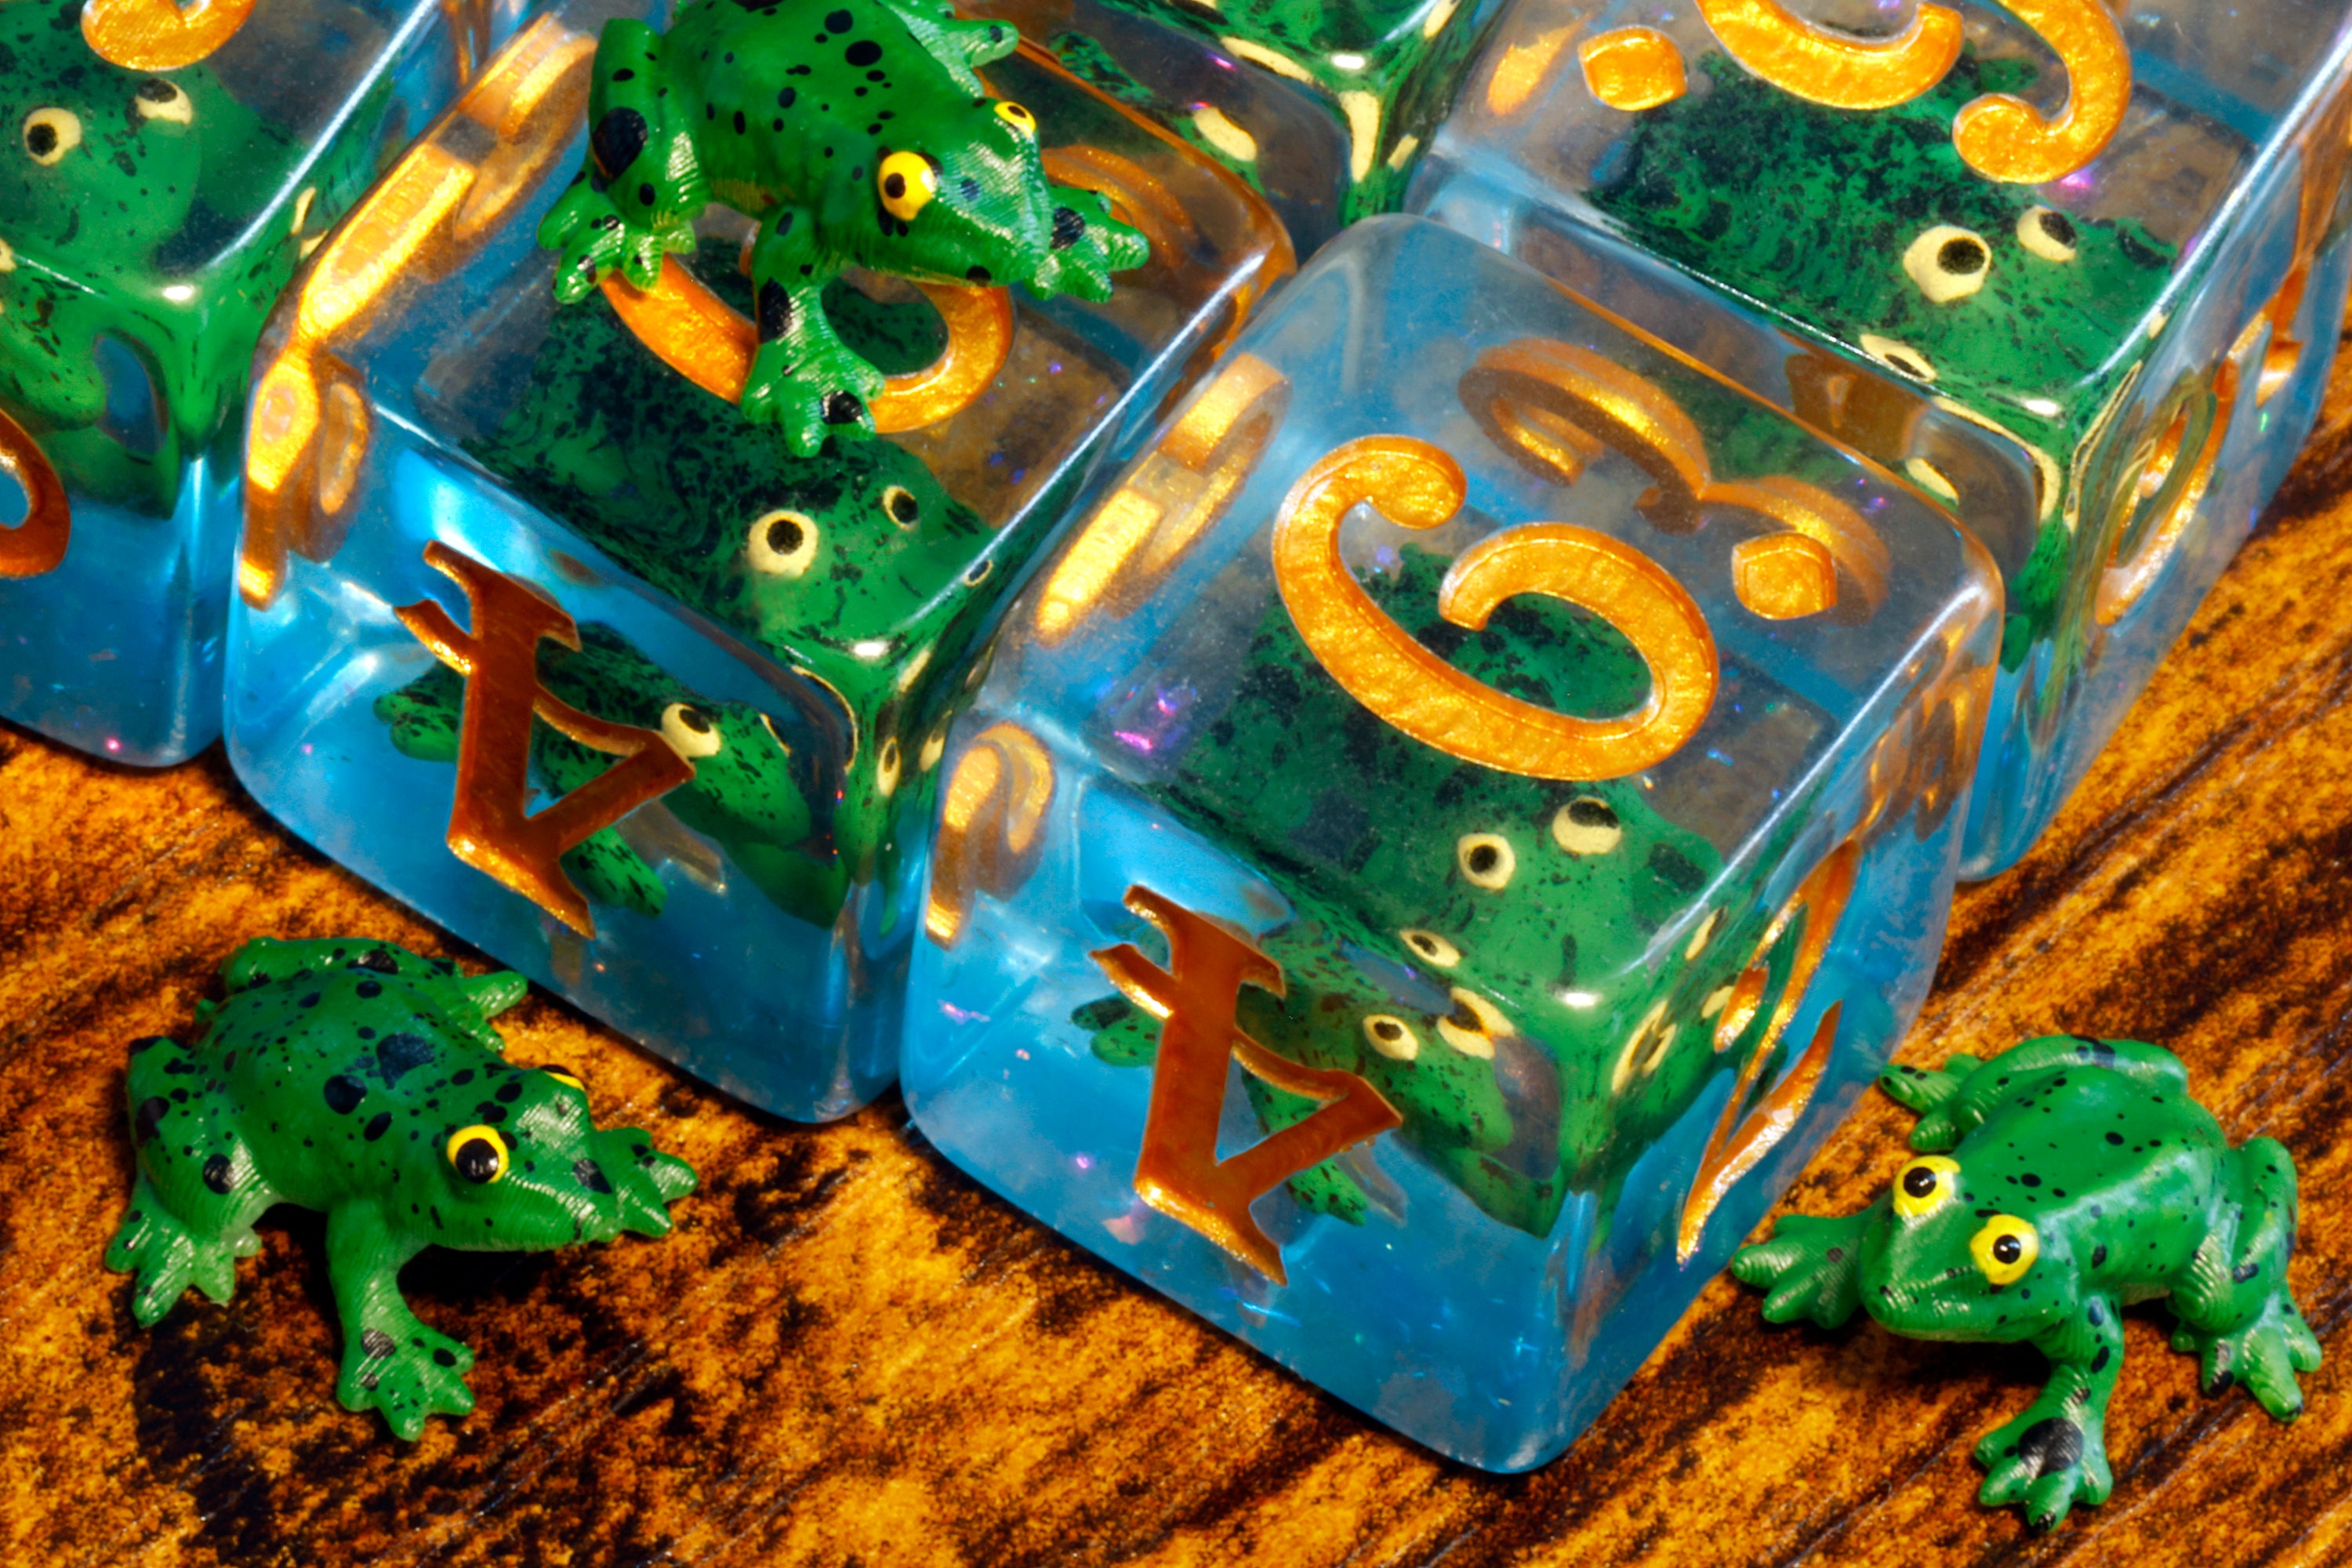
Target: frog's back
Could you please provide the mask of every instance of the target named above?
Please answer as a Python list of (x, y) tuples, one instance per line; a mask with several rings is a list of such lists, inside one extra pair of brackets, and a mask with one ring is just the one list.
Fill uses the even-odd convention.
[(2228, 1144), (2216, 1119), (2174, 1085), (2113, 1070), (2079, 1067), (2018, 1075), (1956, 1152), (1981, 1201), (2019, 1213), (2084, 1199), (2105, 1190), (2139, 1189), (2152, 1172), (2177, 1170), (2193, 1187), (2208, 1181)]

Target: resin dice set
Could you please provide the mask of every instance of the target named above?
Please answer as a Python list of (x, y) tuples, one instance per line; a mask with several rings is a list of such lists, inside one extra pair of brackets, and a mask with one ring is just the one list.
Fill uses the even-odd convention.
[[(1929, 985), (1955, 881), (2001, 868), (2045, 826), (2274, 490), (2315, 416), (2351, 279), (2352, 42), (2342, 5), (1921, 6), (1891, 36), (1878, 9), (1473, 0), (1318, 5), (1275, 0), (792, 0), (768, 6), (581, 0), (498, 16), (215, 5), (192, 13), (27, 0), (0, 12), (16, 163), (0, 169), (0, 713), (125, 761), (170, 761), (205, 741), (223, 689), (230, 759), (261, 804), (330, 856), (690, 1071), (787, 1117), (839, 1116), (902, 1076), (912, 1115), (943, 1153), (1028, 1212), (1403, 1433), (1481, 1467), (1523, 1468), (1560, 1451), (1628, 1376), (1892, 1053)], [(312, 40), (315, 71), (259, 52), (280, 34)], [(157, 54), (183, 30), (227, 29), (204, 57)]]

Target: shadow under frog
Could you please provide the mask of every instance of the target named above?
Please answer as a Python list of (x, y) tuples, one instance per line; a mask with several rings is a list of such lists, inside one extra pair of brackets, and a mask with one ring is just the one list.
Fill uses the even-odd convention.
[[(469, 454), (644, 583), (829, 693), (848, 734), (846, 759), (809, 760), (826, 778), (808, 784), (818, 799), (839, 794), (825, 819), (827, 853), (838, 861), (828, 900), (787, 906), (816, 924), (829, 924), (848, 887), (875, 880), (896, 907), (902, 831), (919, 834), (928, 823), (937, 740), (997, 597), (992, 574), (1013, 570), (981, 516), (950, 496), (919, 459), (886, 439), (828, 443), (812, 458), (795, 458), (730, 405), (683, 383), (599, 304), (555, 313), (523, 387), (491, 436), (466, 443)], [(831, 295), (833, 318), (866, 355), (894, 372), (927, 364), (944, 343), (944, 330), (928, 303), (877, 304), (844, 282)], [(715, 263), (723, 250), (713, 245), (698, 270), (724, 295), (745, 287)]]
[[(2134, 218), (2095, 221), (2045, 205), (2034, 187), (1993, 182), (1969, 169), (1952, 147), (1950, 125), (1959, 108), (1986, 92), (2023, 90), (2037, 75), (2031, 61), (1980, 58), (1967, 50), (1936, 89), (1897, 108), (1861, 112), (1816, 105), (1750, 76), (1718, 53), (1701, 58), (1706, 89), (1641, 114), (1599, 167), (1589, 198), (1628, 238), (1785, 318), (1791, 326), (1863, 352), (1926, 395), (1959, 403), (2039, 453), (2045, 484), (2070, 460), (2130, 368), (2123, 352), (2171, 275), (2179, 254)], [(2046, 493), (2034, 552), (2008, 585), (2011, 623), (2002, 661), (2013, 668), (2031, 643), (2050, 636), (2072, 563), (2061, 496)]]
[[(646, 834), (638, 817), (668, 818), (717, 844), (730, 861), (780, 908), (812, 923), (827, 924), (841, 904), (845, 880), (839, 858), (827, 850), (811, 800), (816, 790), (809, 763), (760, 710), (742, 704), (710, 702), (662, 669), (610, 626), (591, 622), (581, 626), (578, 653), (543, 640), (539, 647), (539, 679), (555, 697), (598, 719), (656, 731), (694, 764), (694, 777), (618, 825), (599, 830), (561, 858), (566, 874), (591, 901), (657, 919), (666, 906), (668, 889), (630, 836)], [(394, 747), (410, 758), (455, 765), (458, 754), (465, 680), (438, 663), (424, 675), (376, 700), (374, 714), (389, 726)], [(565, 795), (604, 772), (615, 759), (576, 742), (543, 721), (533, 721), (530, 776), (550, 798)]]
[[(0, 405), (31, 433), (70, 492), (161, 516), (175, 508), (183, 464), (215, 442), (229, 443), (260, 324), (300, 258), (305, 237), (291, 221), (230, 250), (297, 164), (299, 153), (282, 129), (235, 99), (206, 64), (148, 74), (117, 68), (93, 54), (79, 28), (79, 0), (17, 0), (0, 7)], [(311, 199), (295, 201), (291, 216), (312, 238), (359, 194), (373, 173), (374, 132), (389, 94), (388, 76), (311, 175)]]
[[(1635, 1163), (1687, 1113), (1714, 1077), (1748, 1059), (1787, 982), (1805, 920), (1797, 921), (1767, 957), (1768, 988), (1753, 1022), (1718, 1053), (1714, 1025), (1772, 911), (1725, 918), (1722, 904), (1675, 929), (1663, 979), (1649, 969), (1662, 930), (1687, 914), (1723, 865), (1710, 842), (1653, 812), (1638, 782), (1552, 784), (1462, 763), (1393, 730), (1349, 696), (1315, 663), (1278, 603), (1258, 626), (1234, 699), (1181, 753), (1172, 780), (1148, 789), (1174, 815), (1260, 870), (1293, 906), (1295, 919), (1255, 940), (1285, 971), (1285, 996), (1244, 987), (1236, 1016), (1252, 1037), (1287, 1059), (1361, 1075), (1405, 1118), (1398, 1135), (1490, 1217), (1537, 1237), (1548, 1234), (1570, 1194), (1599, 1195), (1595, 1248), (1605, 1243), (1621, 1184)], [(1480, 633), (1431, 616), (1446, 559), (1408, 544), (1394, 574), (1362, 580), (1381, 609), (1465, 673), (1526, 700), (1587, 717), (1635, 709), (1649, 687), (1644, 663), (1619, 633), (1579, 611), (1531, 595), (1505, 603)], [(1294, 1177), (1289, 1190), (1307, 1208), (1360, 1224), (1383, 1199), (1385, 1179), (1360, 1149)], [(1076, 1010), (1097, 1057), (1117, 1066), (1151, 1063), (1160, 1024), (1114, 994)], [(1318, 1107), (1244, 1075), (1253, 1109), (1268, 1131), (1302, 1120)], [(1755, 904), (1730, 888), (1725, 905)]]

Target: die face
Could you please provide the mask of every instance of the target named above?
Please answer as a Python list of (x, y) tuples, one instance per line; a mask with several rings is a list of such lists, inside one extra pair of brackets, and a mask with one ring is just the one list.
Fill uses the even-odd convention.
[(236, 510), (236, 442), (250, 356), (266, 314), (299, 260), (364, 187), (383, 158), (447, 100), (496, 23), (487, 11), (385, 0), (213, 7), (197, 18), (134, 0), (73, 7), (33, 0), (1, 19), (0, 117), (10, 137), (0, 161), (0, 520), (17, 525), (0, 540), (0, 715), (111, 759), (158, 764), (188, 756), (218, 732), (221, 648)]
[[(2216, 47), (2221, 24), (2188, 7), (2143, 6), (2114, 23), (2096, 14), (2060, 56), (2006, 13), (1963, 7), (1948, 63), (1919, 40), (1868, 58), (1822, 34), (1810, 42), (1639, 5), (1587, 6), (1528, 0), (1503, 21), (1407, 205), (1500, 243), (1696, 353), (1709, 336), (1737, 342), (1721, 369), (1902, 472), (1955, 510), (2000, 560), (2008, 597), (2001, 685), (1966, 860), (1972, 877), (2006, 867), (2045, 825), (2258, 511), (2310, 425), (2343, 303), (2316, 284), (2340, 264), (2345, 8), (2284, 5), (2263, 16), (2276, 47)], [(1998, 106), (2002, 93), (2046, 102), (2063, 79), (2083, 105), (2066, 127), (2043, 136)], [(2022, 499), (2009, 474), (2022, 462), (2036, 477)], [(1664, 270), (1708, 286), (1682, 291), (1659, 280)], [(1672, 296), (1678, 320), (1644, 312)]]
[(614, 281), (571, 305), (556, 301), (557, 258), (535, 237), (579, 164), (604, 6), (542, 16), (375, 188), (315, 260), (266, 333), (257, 376), (229, 697), (231, 759), (262, 804), (337, 858), (692, 1071), (772, 1111), (812, 1121), (852, 1110), (893, 1077), (912, 907), (949, 715), (968, 698), (988, 631), (1052, 531), (1137, 443), (1290, 262), (1277, 221), (1236, 180), (1033, 54), (987, 64), (985, 84), (1035, 117), (1049, 179), (1105, 193), (1151, 247), (1101, 300), (853, 274), (824, 289), (823, 309), (845, 346), (889, 378), (870, 414), (888, 435), (835, 434), (809, 457), (738, 407), (754, 343), (747, 221), (714, 205), (651, 289)]
[(1522, 1468), (1558, 1452), (1618, 1387), (1888, 1053), (1926, 990), (1949, 899), (1968, 773), (1998, 641), (1996, 579), (1981, 547), (1891, 477), (1484, 247), (1415, 219), (1360, 224), (1319, 255), (1013, 606), (974, 709), (956, 721), (910, 992), (904, 1074), (910, 1110), (942, 1152), (1020, 1205), (1410, 1436), (1486, 1468)]

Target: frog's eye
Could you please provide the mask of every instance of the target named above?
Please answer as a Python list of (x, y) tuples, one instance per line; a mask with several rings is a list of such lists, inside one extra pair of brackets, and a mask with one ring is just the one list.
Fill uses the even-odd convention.
[(900, 779), (903, 763), (902, 749), (897, 737), (893, 736), (882, 741), (877, 756), (876, 789), (881, 796), (887, 797), (895, 792)]
[(722, 747), (722, 737), (708, 715), (688, 703), (674, 702), (666, 707), (661, 715), (661, 732), (675, 751), (689, 759), (706, 758), (716, 754)]
[(1947, 1156), (1930, 1155), (1911, 1161), (1897, 1175), (1893, 1191), (1893, 1204), (1897, 1214), (1906, 1221), (1925, 1218), (1958, 1195), (1959, 1185), (1959, 1168), (1957, 1163)]
[(1998, 1287), (2011, 1284), (2029, 1271), (2039, 1256), (2038, 1233), (2031, 1223), (2014, 1216), (1997, 1214), (1972, 1237), (1969, 1246), (1973, 1258), (1989, 1283)]
[(1420, 1043), (1413, 1030), (1401, 1020), (1390, 1015), (1372, 1015), (1364, 1018), (1362, 1027), (1368, 1041), (1375, 1051), (1391, 1059), (1411, 1061), (1417, 1058)]
[(997, 117), (1033, 140), (1038, 136), (1037, 123), (1031, 112), (1019, 103), (1000, 99), (993, 103), (993, 110)]
[(1514, 1024), (1490, 1002), (1459, 986), (1451, 991), (1454, 1012), (1437, 1021), (1437, 1031), (1445, 1043), (1462, 1054), (1490, 1060), (1495, 1055), (1495, 1039), (1517, 1034)]
[(764, 513), (751, 524), (747, 540), (747, 553), (752, 568), (762, 573), (794, 579), (805, 573), (813, 561), (820, 536), (816, 523), (804, 513), (782, 509)]
[(505, 1137), (494, 1127), (478, 1123), (453, 1133), (445, 1146), (446, 1157), (459, 1176), (477, 1184), (491, 1184), (504, 1178), (509, 1163), (510, 1151)]
[(586, 1093), (584, 1082), (578, 1075), (567, 1068), (544, 1065), (541, 1069), (547, 1076), (574, 1089)]
[(1936, 225), (1918, 235), (1906, 248), (1901, 260), (1906, 272), (1930, 301), (1943, 305), (1979, 292), (1989, 275), (1992, 253), (1984, 239), (1974, 232), (1953, 225)]
[(78, 116), (64, 108), (46, 107), (33, 110), (24, 121), (21, 134), (24, 147), (36, 163), (45, 166), (54, 165), (82, 142), (82, 129)]
[(163, 120), (185, 125), (193, 120), (193, 101), (185, 92), (172, 82), (157, 78), (150, 78), (139, 85), (134, 94), (133, 108), (142, 120)]
[(1859, 336), (1859, 345), (1866, 354), (1904, 375), (1924, 382), (1932, 383), (1937, 379), (1937, 373), (1925, 355), (1903, 342), (1876, 333), (1864, 332)]
[(1451, 969), (1460, 963), (1462, 955), (1456, 945), (1436, 932), (1416, 928), (1408, 928), (1399, 931), (1400, 939), (1419, 957), (1439, 968)]
[(2019, 241), (2029, 252), (2053, 262), (2070, 262), (2075, 258), (2078, 236), (2075, 225), (2067, 215), (2048, 206), (2037, 205), (2021, 214), (2015, 229)]
[(1551, 836), (1561, 849), (1577, 857), (1605, 854), (1614, 850), (1622, 839), (1622, 827), (1617, 814), (1606, 801), (1591, 795), (1572, 800), (1555, 813), (1550, 825)]
[(930, 159), (920, 153), (904, 151), (888, 153), (881, 160), (877, 171), (877, 189), (884, 210), (901, 222), (910, 222), (937, 195), (938, 173)]
[(913, 493), (904, 486), (891, 485), (882, 493), (881, 507), (894, 522), (902, 527), (911, 526), (919, 521), (920, 514), (919, 502)]
[(1465, 878), (1477, 887), (1497, 891), (1507, 887), (1516, 870), (1516, 853), (1508, 840), (1491, 832), (1463, 835), (1457, 841), (1457, 863)]

